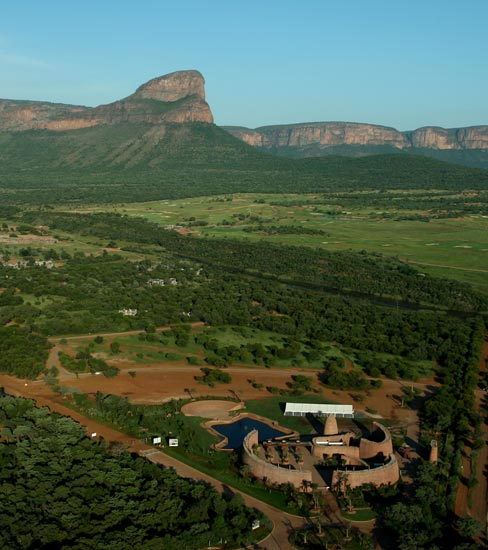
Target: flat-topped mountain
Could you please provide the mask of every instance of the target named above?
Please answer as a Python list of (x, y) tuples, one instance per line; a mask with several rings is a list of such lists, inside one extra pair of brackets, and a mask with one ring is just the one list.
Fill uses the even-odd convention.
[(286, 125), (266, 126), (253, 129), (231, 126), (223, 127), (229, 132), (251, 145), (268, 149), (279, 147), (296, 147), (317, 146), (325, 148), (343, 145), (391, 146), (401, 150), (412, 148), (454, 149), (488, 149), (488, 126), (479, 126), (464, 128), (445, 129), (440, 127), (424, 127), (411, 131), (401, 132), (391, 127), (367, 124), (346, 122), (319, 122)]
[(283, 156), (300, 157), (323, 156), (333, 154), (341, 154), (351, 156), (360, 156), (377, 153), (400, 152), (413, 152), (459, 162), (470, 155), (475, 160), (477, 152), (482, 158), (485, 151), (488, 155), (488, 125), (447, 129), (439, 127), (428, 126), (411, 131), (401, 132), (391, 127), (368, 124), (345, 122), (317, 122), (286, 125), (265, 126), (254, 129), (231, 126), (223, 127), (230, 133), (249, 144)]
[(139, 87), (133, 95), (106, 105), (91, 107), (43, 102), (0, 99), (0, 131), (51, 130), (58, 131), (73, 130), (101, 125), (110, 125), (128, 122), (145, 122), (153, 124), (168, 123), (201, 122), (212, 123), (213, 117), (209, 106), (205, 100), (204, 78), (197, 70), (176, 72), (153, 79)]

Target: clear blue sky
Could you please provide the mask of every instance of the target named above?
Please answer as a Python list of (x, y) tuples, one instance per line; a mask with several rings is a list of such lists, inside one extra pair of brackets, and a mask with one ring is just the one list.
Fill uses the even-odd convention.
[(183, 69), (199, 69), (206, 78), (207, 97), (217, 123), (248, 126), (313, 121), (341, 120), (383, 124), (405, 130), (427, 125), (454, 127), (488, 123), (488, 0), (189, 0), (183, 1), (127, 0), (18, 0), (3, 4), (0, 20), (0, 98), (43, 100), (92, 105), (110, 102), (130, 94), (142, 83), (156, 76)]

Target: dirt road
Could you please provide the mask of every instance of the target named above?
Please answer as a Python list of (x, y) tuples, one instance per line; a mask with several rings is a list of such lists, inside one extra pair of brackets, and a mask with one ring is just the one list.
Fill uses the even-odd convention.
[[(99, 333), (88, 334), (59, 337), (52, 337), (48, 339), (53, 343), (58, 343), (62, 340), (93, 340), (96, 336), (107, 337), (109, 338), (114, 337), (121, 337), (126, 336), (137, 335), (146, 332), (144, 329), (137, 329), (133, 330), (121, 332)], [(193, 322), (188, 324), (193, 328), (205, 326), (205, 323), (201, 322)], [(171, 326), (163, 326), (157, 328), (155, 332), (163, 332), (171, 329)]]
[[(479, 454), (476, 464), (476, 475), (478, 483), (473, 490), (470, 507), (468, 500), (468, 488), (462, 481), (459, 483), (456, 496), (455, 511), (458, 516), (470, 515), (487, 526), (487, 496), (488, 484), (485, 470), (488, 463), (488, 437), (487, 424), (485, 423), (481, 426), (484, 430), (485, 445), (479, 450)], [(462, 462), (463, 468), (463, 477), (469, 479), (471, 472), (471, 461), (467, 455), (473, 451), (467, 446), (464, 450)], [(474, 408), (483, 414), (483, 403), (486, 403), (487, 393), (479, 389), (475, 389), (475, 403)], [(486, 363), (488, 356), (488, 342), (484, 342), (482, 358), (480, 364), (480, 372), (483, 373), (487, 372)]]

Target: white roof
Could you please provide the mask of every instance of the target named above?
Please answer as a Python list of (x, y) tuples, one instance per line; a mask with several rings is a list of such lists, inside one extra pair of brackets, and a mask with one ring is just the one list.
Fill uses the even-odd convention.
[(324, 404), (300, 403), (286, 403), (285, 414), (289, 413), (320, 414), (354, 415), (354, 410), (352, 405)]

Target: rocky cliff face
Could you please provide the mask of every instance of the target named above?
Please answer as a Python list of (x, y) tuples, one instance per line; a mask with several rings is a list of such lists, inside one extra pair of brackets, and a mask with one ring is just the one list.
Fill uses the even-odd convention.
[(233, 135), (251, 145), (267, 149), (280, 148), (305, 148), (312, 147), (325, 149), (344, 145), (355, 146), (388, 146), (403, 150), (415, 148), (423, 148), (445, 150), (488, 149), (488, 126), (479, 126), (455, 129), (446, 129), (438, 127), (424, 127), (410, 132), (400, 132), (393, 128), (367, 124), (340, 122), (320, 122), (278, 126), (270, 126), (254, 129), (249, 129), (241, 127), (224, 127)]
[(125, 122), (146, 122), (154, 124), (165, 122), (183, 123), (188, 122), (198, 122), (213, 123), (213, 117), (210, 108), (205, 100), (204, 77), (197, 71), (179, 71), (154, 79), (139, 87), (135, 93), (126, 98), (113, 103), (92, 108), (80, 106), (28, 101), (0, 100), (0, 131), (49, 130), (73, 130), (92, 126)]
[(195, 94), (205, 102), (205, 92), (204, 88), (205, 82), (202, 75), (198, 71), (192, 70), (175, 72), (164, 76), (153, 79), (139, 87), (132, 97), (137, 97), (145, 99), (152, 99), (164, 102), (173, 102)]

